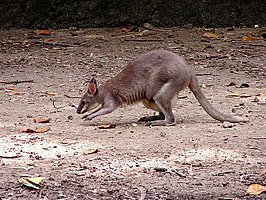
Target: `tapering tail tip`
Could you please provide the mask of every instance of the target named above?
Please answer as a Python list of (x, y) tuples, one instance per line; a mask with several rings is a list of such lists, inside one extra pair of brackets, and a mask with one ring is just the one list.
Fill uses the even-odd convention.
[(248, 118), (244, 118), (235, 116), (229, 116), (231, 117), (226, 120), (224, 120), (232, 123), (242, 123), (240, 122), (245, 123), (246, 123), (250, 121)]

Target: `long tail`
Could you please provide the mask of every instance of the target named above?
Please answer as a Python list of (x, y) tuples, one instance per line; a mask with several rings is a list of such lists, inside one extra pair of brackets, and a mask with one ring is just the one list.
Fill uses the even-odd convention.
[(213, 107), (207, 99), (206, 97), (199, 86), (197, 79), (195, 75), (194, 74), (189, 85), (190, 90), (192, 91), (196, 98), (199, 102), (205, 111), (213, 118), (220, 121), (226, 121), (234, 123), (243, 122), (247, 122), (250, 120), (242, 118), (230, 115), (227, 115), (220, 112)]

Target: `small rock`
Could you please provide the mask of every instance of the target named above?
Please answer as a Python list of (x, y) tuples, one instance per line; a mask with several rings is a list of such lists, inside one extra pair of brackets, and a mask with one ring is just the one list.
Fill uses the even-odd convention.
[(157, 172), (166, 172), (167, 170), (167, 168), (161, 167), (156, 167), (153, 169)]
[(225, 128), (232, 128), (234, 125), (232, 123), (228, 122), (223, 122), (223, 123), (222, 127)]
[(233, 25), (232, 27), (228, 27), (227, 30), (228, 31), (234, 31), (235, 29), (235, 27)]
[(215, 129), (211, 127), (209, 127), (208, 130), (209, 133), (214, 133), (215, 131)]
[(69, 115), (67, 118), (67, 119), (72, 120), (73, 120), (73, 116)]
[(143, 28), (150, 30), (153, 30), (154, 28), (151, 24), (147, 23), (144, 23), (143, 26)]
[(248, 88), (249, 86), (249, 84), (247, 83), (243, 83), (238, 87), (243, 88)]
[(132, 123), (133, 128), (134, 127), (135, 127), (139, 126), (135, 123)]

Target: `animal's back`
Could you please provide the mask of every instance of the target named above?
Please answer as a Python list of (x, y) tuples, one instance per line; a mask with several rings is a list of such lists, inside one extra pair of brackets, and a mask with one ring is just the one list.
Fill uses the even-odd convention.
[(164, 50), (156, 50), (144, 54), (140, 56), (136, 59), (129, 63), (127, 67), (114, 77), (106, 82), (105, 86), (109, 88), (109, 89), (113, 89), (116, 94), (120, 96), (121, 99), (129, 104), (143, 99), (151, 99), (162, 86), (164, 84), (170, 81), (175, 81), (179, 84), (183, 84), (185, 88), (186, 87), (190, 78), (192, 70), (187, 64), (185, 60), (181, 57), (171, 52)]

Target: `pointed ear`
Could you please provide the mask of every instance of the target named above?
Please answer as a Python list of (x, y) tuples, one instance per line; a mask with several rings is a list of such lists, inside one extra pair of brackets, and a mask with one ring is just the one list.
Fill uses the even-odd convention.
[(95, 94), (97, 91), (97, 83), (95, 78), (92, 78), (90, 81), (88, 88), (88, 93), (91, 94)]

